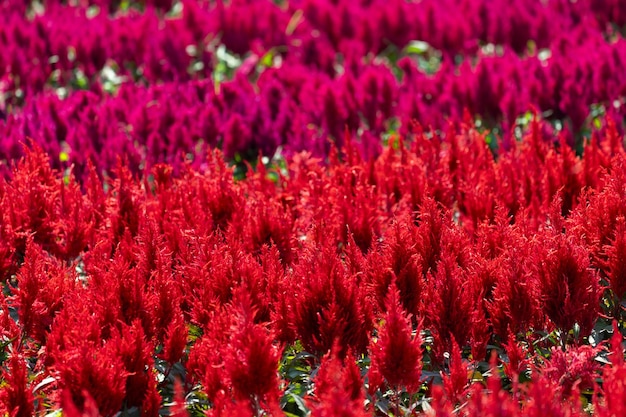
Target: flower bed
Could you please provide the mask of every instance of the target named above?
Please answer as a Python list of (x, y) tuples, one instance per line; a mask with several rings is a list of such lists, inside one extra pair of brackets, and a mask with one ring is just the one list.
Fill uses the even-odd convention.
[(555, 129), (570, 132), (567, 142), (580, 150), (584, 140), (606, 114), (621, 122), (624, 117), (626, 43), (620, 31), (626, 18), (619, 2), (577, 1), (425, 1), (414, 3), (403, 0), (366, 2), (318, 0), (275, 4), (269, 1), (206, 2), (202, 1), (150, 2), (47, 1), (36, 7), (21, 0), (4, 2), (0, 28), (0, 46), (5, 52), (0, 59), (0, 160), (10, 161), (22, 155), (20, 143), (28, 136), (53, 156), (54, 167), (65, 168), (73, 163), (80, 178), (90, 158), (100, 173), (115, 167), (117, 154), (124, 156), (135, 173), (160, 161), (178, 166), (185, 157), (203, 161), (207, 147), (220, 146), (228, 159), (254, 159), (260, 151), (269, 158), (278, 151), (287, 155), (307, 150), (326, 157), (333, 143), (342, 148), (345, 130), (361, 143), (366, 157), (379, 155), (381, 139), (396, 131), (406, 134), (412, 120), (444, 131), (449, 121), (461, 121), (466, 113), (478, 126), (491, 130), (507, 147), (534, 108), (550, 121)]
[(626, 155), (623, 136), (626, 48), (623, 36), (626, 15), (619, 1), (312, 1), (7, 1), (0, 9), (0, 91), (0, 414), (14, 417), (39, 416), (413, 416), (626, 416), (624, 347), (626, 282)]

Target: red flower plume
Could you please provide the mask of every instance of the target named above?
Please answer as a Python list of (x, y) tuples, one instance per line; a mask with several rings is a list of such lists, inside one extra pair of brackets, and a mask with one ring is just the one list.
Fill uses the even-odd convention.
[(387, 311), (383, 318), (383, 324), (378, 327), (378, 342), (372, 341), (370, 345), (372, 365), (370, 369), (370, 384), (374, 387), (380, 386), (383, 380), (391, 387), (398, 389), (405, 386), (408, 392), (414, 392), (419, 389), (422, 363), (422, 341), (419, 334), (419, 325), (414, 335), (410, 318), (404, 311), (400, 304), (400, 296), (398, 290), (392, 285), (386, 300)]
[(7, 415), (13, 417), (29, 417), (34, 414), (33, 395), (32, 389), (28, 386), (28, 369), (23, 356), (17, 353), (12, 353), (8, 361), (8, 372), (4, 371), (0, 374), (3, 383), (0, 389), (0, 414)]
[(589, 251), (584, 247), (574, 242), (566, 236), (560, 233), (553, 237), (546, 236), (541, 244), (544, 248), (544, 255), (538, 264), (544, 308), (549, 318), (563, 331), (570, 331), (576, 322), (580, 327), (582, 336), (589, 334), (597, 317), (601, 292), (598, 276), (589, 266)]
[(610, 342), (611, 353), (610, 358), (613, 366), (604, 366), (602, 376), (603, 381), (601, 395), (596, 395), (594, 399), (594, 405), (598, 417), (612, 417), (626, 415), (626, 377), (626, 367), (624, 359), (623, 337), (618, 327), (617, 322), (613, 322), (613, 335)]
[(311, 406), (312, 410), (311, 417), (333, 417), (346, 416), (359, 417), (368, 415), (364, 410), (363, 382), (358, 368), (352, 355), (348, 354), (342, 360), (339, 354), (340, 347), (336, 344), (331, 351), (323, 358), (317, 375), (314, 381), (316, 398)]
[(254, 399), (273, 414), (279, 411), (278, 401), (280, 394), (278, 388), (278, 365), (281, 354), (281, 350), (274, 345), (272, 335), (265, 326), (253, 323), (255, 313), (250, 299), (245, 292), (240, 292), (229, 313), (234, 316), (229, 346), (225, 347), (225, 373), (232, 386), (234, 396), (236, 400), (252, 401), (251, 405), (256, 406)]

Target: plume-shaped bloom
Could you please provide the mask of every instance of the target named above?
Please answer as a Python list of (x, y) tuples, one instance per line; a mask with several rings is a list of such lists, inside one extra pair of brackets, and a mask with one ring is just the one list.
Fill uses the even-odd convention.
[(56, 315), (62, 308), (67, 297), (76, 287), (76, 282), (70, 270), (62, 266), (57, 260), (42, 249), (33, 239), (29, 238), (26, 245), (25, 260), (17, 274), (17, 287), (12, 298), (12, 306), (17, 309), (24, 335), (32, 338), (39, 342), (45, 342), (46, 334), (49, 330)]
[(384, 235), (380, 250), (372, 253), (367, 259), (370, 261), (367, 268), (368, 278), (372, 287), (373, 295), (381, 310), (385, 310), (385, 302), (391, 285), (398, 289), (402, 306), (404, 310), (415, 318), (421, 313), (422, 305), (422, 295), (425, 284), (421, 267), (421, 259), (416, 247), (415, 228), (408, 219), (398, 219), (388, 230)]
[(507, 248), (503, 254), (494, 260), (494, 281), (490, 298), (487, 302), (486, 306), (494, 332), (502, 339), (508, 336), (509, 331), (514, 334), (525, 331), (530, 328), (540, 328), (545, 324), (542, 320), (543, 314), (541, 307), (541, 291), (540, 283), (530, 267), (533, 254), (528, 252), (528, 244), (517, 245)]
[(605, 246), (604, 252), (607, 259), (604, 263), (602, 271), (606, 273), (609, 285), (614, 297), (614, 303), (618, 305), (620, 300), (623, 300), (626, 296), (626, 219), (622, 218), (618, 220), (615, 232), (615, 236), (610, 245)]
[(16, 417), (21, 417), (32, 416), (34, 413), (34, 397), (32, 389), (28, 381), (29, 370), (25, 361), (24, 356), (14, 351), (8, 359), (8, 365), (7, 370), (3, 370), (0, 376), (4, 383), (0, 390), (0, 411), (4, 414)]
[(102, 340), (103, 329), (97, 314), (91, 314), (88, 305), (80, 301), (80, 295), (76, 294), (70, 307), (66, 307), (55, 319), (47, 343), (48, 355), (47, 359), (58, 378), (59, 389), (67, 392), (76, 408), (82, 412), (90, 407), (90, 398), (94, 401), (100, 413), (106, 416), (112, 416), (120, 410), (126, 394), (126, 381), (128, 373), (125, 369), (123, 358), (119, 355), (120, 338), (117, 336), (108, 340)]
[(334, 250), (328, 245), (321, 242), (322, 248), (310, 247), (303, 250), (302, 261), (297, 264), (297, 268), (285, 284), (296, 290), (296, 296), (290, 296), (290, 314), (289, 319), (292, 327), (307, 351), (322, 354), (329, 351), (335, 342), (339, 344), (345, 354), (350, 348), (358, 352), (365, 352), (369, 341), (368, 332), (371, 327), (370, 312), (367, 306), (360, 302), (362, 291), (356, 284), (355, 277), (348, 274), (346, 267), (341, 261)]
[[(487, 335), (486, 331), (476, 331), (480, 328), (487, 328), (487, 323), (483, 311), (474, 308), (473, 301), (476, 291), (471, 287), (472, 282), (467, 276), (467, 270), (462, 268), (455, 262), (453, 253), (443, 253), (443, 258), (438, 264), (436, 273), (428, 277), (429, 283), (429, 298), (431, 302), (425, 306), (425, 326), (430, 329), (434, 337), (433, 356), (436, 361), (441, 362), (444, 352), (451, 348), (453, 342), (459, 345), (465, 345), (469, 343), (472, 335), (472, 328), (476, 327), (474, 335)], [(471, 343), (484, 346), (486, 341), (476, 340)]]
[(548, 317), (562, 330), (567, 331), (577, 323), (580, 327), (582, 336), (588, 334), (591, 330), (597, 317), (598, 303), (601, 293), (597, 274), (589, 268), (589, 255), (587, 250), (567, 236), (560, 234), (554, 237), (545, 254), (538, 265), (543, 297), (543, 304)]
[(449, 355), (449, 373), (442, 373), (443, 387), (446, 398), (453, 404), (459, 404), (464, 402), (466, 397), (470, 390), (470, 387), (468, 383), (468, 371), (467, 366), (463, 361), (461, 348), (453, 338)]
[(602, 373), (602, 392), (594, 397), (594, 404), (596, 408), (598, 417), (609, 417), (621, 415), (626, 409), (625, 401), (626, 397), (626, 386), (624, 383), (626, 376), (626, 367), (624, 361), (623, 337), (616, 321), (613, 322), (613, 335), (610, 341), (610, 359), (613, 366), (604, 366)]
[(170, 416), (175, 417), (188, 417), (189, 415), (186, 409), (184, 392), (180, 380), (176, 379), (174, 383), (174, 393), (173, 404), (170, 408)]
[(315, 397), (312, 401), (312, 416), (321, 417), (344, 416), (367, 416), (363, 405), (364, 401), (363, 382), (354, 358), (350, 353), (343, 358), (339, 357), (340, 349), (337, 345), (323, 357), (318, 373), (314, 380), (315, 388)]
[(281, 352), (273, 343), (272, 336), (263, 325), (255, 324), (253, 307), (249, 298), (242, 292), (240, 298), (234, 301), (231, 314), (235, 314), (230, 345), (227, 349), (225, 360), (225, 370), (231, 383), (235, 397), (239, 400), (250, 401), (254, 399), (265, 406), (269, 412), (274, 413), (279, 409), (278, 404), (279, 393), (278, 388), (278, 363)]
[(100, 417), (101, 415), (96, 403), (87, 390), (82, 393), (84, 397), (84, 402), (82, 406), (76, 404), (72, 395), (69, 391), (63, 391), (61, 395), (62, 395), (61, 405), (64, 415), (75, 417)]
[(414, 392), (418, 390), (421, 384), (422, 350), (422, 340), (420, 336), (421, 326), (418, 326), (414, 333), (413, 327), (409, 316), (407, 316), (400, 303), (400, 296), (398, 290), (392, 286), (386, 298), (386, 312), (382, 319), (384, 323), (378, 327), (378, 340), (370, 342), (371, 359), (372, 363), (369, 373), (371, 387), (379, 387), (384, 383), (396, 390), (404, 388), (409, 392)]
[(548, 380), (552, 381), (557, 385), (562, 396), (565, 399), (569, 398), (573, 390), (577, 389), (581, 391), (588, 389), (593, 389), (599, 365), (595, 358), (597, 354), (597, 350), (590, 346), (580, 346), (576, 347), (572, 347), (565, 351), (557, 348), (552, 348), (551, 355), (544, 368), (543, 373)]

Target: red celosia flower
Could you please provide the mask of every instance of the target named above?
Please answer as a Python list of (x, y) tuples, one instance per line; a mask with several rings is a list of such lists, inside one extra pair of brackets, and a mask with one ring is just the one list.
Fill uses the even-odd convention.
[(446, 396), (451, 403), (458, 404), (464, 402), (469, 390), (468, 385), (468, 372), (467, 367), (463, 362), (461, 350), (454, 338), (452, 338), (451, 347), (449, 354), (449, 374), (441, 373), (443, 381), (443, 385)]
[(433, 199), (427, 198), (420, 208), (418, 220), (419, 224), (416, 232), (417, 242), (417, 250), (420, 255), (422, 263), (421, 268), (423, 274), (431, 273), (434, 274), (437, 269), (437, 265), (440, 259), (442, 250), (442, 236), (444, 229), (451, 226), (444, 219), (442, 211)]
[(520, 387), (519, 395), (523, 400), (523, 404), (521, 410), (518, 414), (521, 416), (538, 417), (548, 416), (546, 415), (561, 417), (580, 417), (589, 416), (586, 412), (582, 410), (579, 403), (580, 393), (578, 389), (574, 389), (570, 397), (563, 397), (554, 393), (559, 393), (560, 389), (558, 382), (551, 379), (550, 377), (539, 374), (533, 377), (533, 381), (528, 386)]
[(293, 216), (289, 209), (274, 198), (268, 198), (258, 194), (247, 199), (245, 211), (238, 212), (230, 226), (237, 230), (237, 235), (241, 237), (243, 244), (248, 252), (258, 256), (261, 252), (263, 245), (276, 246), (280, 253), (282, 262), (289, 264), (292, 258), (292, 234)]
[(222, 309), (213, 312), (210, 318), (209, 323), (203, 336), (198, 340), (194, 344), (190, 351), (189, 358), (186, 364), (187, 369), (193, 380), (201, 383), (204, 392), (210, 401), (217, 402), (219, 398), (226, 394), (224, 393), (230, 390), (228, 381), (225, 372), (225, 355), (224, 350), (228, 345), (228, 341), (232, 318), (228, 315), (228, 311)]
[(393, 282), (399, 291), (401, 304), (405, 311), (413, 316), (414, 321), (421, 312), (423, 299), (422, 294), (425, 285), (424, 278), (421, 268), (421, 258), (416, 248), (415, 227), (410, 219), (402, 219), (395, 222), (382, 237), (383, 241), (379, 251), (373, 251), (367, 259), (369, 263), (367, 270), (369, 283), (372, 287), (375, 299), (381, 311), (384, 311), (386, 298), (389, 289)]
[(278, 389), (278, 362), (280, 358), (281, 352), (273, 343), (272, 334), (262, 325), (254, 323), (254, 312), (250, 299), (242, 292), (239, 299), (235, 301), (229, 312), (233, 317), (233, 325), (229, 345), (225, 347), (225, 372), (231, 384), (235, 398), (239, 400), (250, 401), (251, 405), (256, 406), (257, 401), (265, 406), (270, 412), (275, 413), (278, 408), (278, 400), (280, 395)]
[(80, 185), (75, 182), (73, 174), (69, 176), (70, 182), (66, 185), (64, 181), (59, 179), (60, 187), (58, 203), (59, 204), (58, 215), (58, 219), (54, 222), (60, 238), (57, 244), (53, 249), (53, 253), (63, 259), (72, 260), (85, 250), (93, 237), (95, 223), (93, 207), (91, 207), (86, 203), (86, 199), (81, 192)]
[(187, 343), (188, 331), (182, 315), (178, 315), (169, 323), (163, 344), (163, 351), (162, 356), (165, 361), (171, 364), (178, 362), (183, 356)]
[[(456, 261), (454, 254), (447, 251), (442, 254), (442, 259), (438, 264), (436, 273), (428, 276), (428, 295), (429, 303), (425, 304), (426, 326), (432, 331), (434, 339), (433, 353), (435, 361), (441, 361), (443, 352), (450, 348), (452, 339), (459, 345), (465, 345), (469, 340), (472, 333), (477, 336), (488, 334), (484, 331), (472, 331), (474, 326), (486, 328), (487, 324), (484, 315), (484, 311), (475, 308), (475, 301), (473, 297), (481, 293), (474, 287), (479, 284), (472, 281), (467, 270), (460, 267)], [(474, 340), (473, 344), (484, 347), (485, 340)]]
[(126, 382), (129, 375), (125, 368), (123, 359), (120, 354), (120, 347), (124, 341), (119, 332), (113, 332), (109, 339), (103, 339), (103, 330), (99, 315), (93, 312), (91, 306), (85, 302), (84, 294), (75, 294), (60, 314), (56, 317), (51, 329), (47, 345), (47, 360), (57, 378), (60, 389), (68, 391), (74, 403), (79, 410), (84, 410), (88, 403), (85, 391), (91, 396), (97, 405), (98, 410), (105, 416), (111, 416), (119, 412), (126, 395)]
[(11, 317), (10, 313), (10, 309), (4, 294), (0, 294), (0, 337), (4, 340), (11, 340), (13, 341), (10, 345), (17, 349), (20, 342), (21, 328), (15, 320)]
[(187, 366), (188, 370), (201, 382), (205, 392), (214, 405), (212, 414), (223, 415), (233, 401), (251, 412), (260, 412), (262, 408), (272, 414), (279, 414), (278, 366), (281, 350), (274, 345), (272, 334), (265, 325), (254, 323), (255, 310), (246, 291), (238, 291), (232, 302), (215, 312), (204, 336), (193, 346)]
[(149, 392), (154, 381), (154, 376), (152, 372), (154, 365), (152, 354), (154, 350), (154, 345), (146, 339), (140, 320), (136, 320), (129, 326), (123, 325), (119, 335), (118, 343), (119, 355), (123, 363), (125, 371), (128, 373), (125, 386), (126, 395), (125, 399), (127, 406), (139, 406), (143, 403), (147, 393)]
[(378, 327), (378, 340), (370, 344), (371, 357), (372, 365), (370, 369), (370, 383), (374, 389), (382, 385), (383, 380), (391, 387), (397, 390), (405, 387), (410, 393), (418, 390), (421, 384), (420, 380), (422, 361), (422, 341), (419, 333), (421, 329), (418, 325), (414, 335), (413, 328), (409, 315), (408, 317), (400, 305), (400, 296), (398, 291), (393, 285), (386, 299), (386, 307), (387, 311), (383, 317), (383, 324)]
[(519, 342), (515, 338), (514, 334), (510, 333), (507, 342), (504, 346), (508, 357), (508, 363), (504, 363), (504, 371), (508, 378), (514, 381), (522, 374), (526, 371), (529, 364), (529, 361), (526, 350), (521, 347)]
[(2, 220), (4, 232), (17, 253), (25, 253), (27, 235), (32, 234), (37, 243), (47, 250), (54, 251), (57, 247), (59, 212), (57, 205), (61, 180), (51, 167), (49, 157), (39, 146), (34, 146), (32, 151), (25, 146), (26, 156), (19, 161), (9, 182), (2, 178), (3, 185), (0, 189), (4, 209), (2, 215)]
[(339, 343), (344, 353), (353, 348), (358, 352), (365, 352), (369, 340), (368, 335), (371, 324), (369, 307), (361, 302), (363, 290), (357, 286), (355, 277), (350, 275), (344, 263), (340, 260), (332, 246), (323, 242), (320, 249), (314, 244), (302, 249), (301, 258), (292, 274), (286, 279), (284, 296), (289, 297), (290, 309), (290, 324), (308, 352), (323, 354), (329, 351), (335, 342)]
[(348, 354), (342, 359), (339, 355), (340, 346), (336, 346), (323, 358), (317, 375), (314, 380), (315, 388), (315, 397), (311, 406), (313, 416), (325, 417), (342, 416), (366, 416), (364, 409), (363, 381), (359, 370), (352, 355)]
[(141, 217), (140, 199), (141, 192), (139, 188), (139, 184), (135, 181), (132, 174), (129, 169), (122, 164), (121, 160), (118, 160), (118, 165), (114, 173), (116, 177), (112, 184), (113, 194), (116, 198), (108, 202), (113, 206), (109, 209), (111, 225), (111, 231), (116, 239), (120, 239), (126, 231), (132, 236), (136, 236), (139, 230), (140, 219)]
[(604, 250), (607, 260), (601, 263), (603, 270), (606, 274), (609, 282), (609, 287), (612, 291), (615, 298), (614, 302), (619, 305), (620, 301), (626, 297), (626, 218), (620, 217), (617, 221), (615, 232), (615, 237), (611, 240), (610, 244), (605, 246)]
[(64, 416), (73, 417), (101, 417), (101, 416), (96, 403), (87, 390), (83, 391), (82, 395), (84, 399), (83, 405), (79, 407), (74, 401), (74, 396), (67, 390), (63, 390), (61, 396), (61, 405)]
[(601, 290), (597, 274), (589, 268), (589, 252), (585, 247), (572, 241), (570, 237), (558, 233), (555, 237), (545, 236), (540, 244), (544, 254), (537, 264), (543, 298), (543, 305), (549, 318), (563, 331), (570, 331), (576, 322), (580, 327), (581, 336), (589, 334), (597, 318)]
[(14, 291), (13, 306), (17, 309), (24, 335), (31, 337), (40, 342), (45, 342), (46, 333), (49, 329), (57, 312), (61, 309), (67, 296), (76, 286), (76, 281), (69, 269), (61, 266), (57, 260), (44, 251), (29, 237), (26, 247), (25, 260), (17, 275), (17, 287)]
[(148, 388), (143, 400), (141, 404), (141, 417), (158, 417), (160, 409), (161, 409), (162, 399), (157, 386), (158, 383), (155, 375), (151, 380)]
[(430, 417), (448, 417), (453, 415), (455, 407), (448, 399), (444, 392), (444, 390), (441, 385), (433, 385), (430, 391), (431, 397), (430, 407), (426, 410), (425, 414)]
[(613, 335), (610, 342), (610, 359), (613, 366), (604, 366), (602, 374), (602, 388), (600, 393), (594, 397), (594, 404), (596, 413), (600, 417), (617, 417), (626, 414), (626, 367), (624, 359), (623, 338), (616, 321), (613, 322)]
[(189, 415), (186, 409), (185, 402), (185, 398), (183, 388), (181, 382), (176, 378), (174, 385), (174, 393), (173, 404), (170, 408), (170, 417), (188, 417)]
[(578, 346), (574, 347), (570, 347), (565, 351), (555, 347), (551, 351), (551, 357), (547, 362), (542, 372), (547, 379), (554, 382), (559, 388), (561, 396), (565, 399), (569, 398), (574, 390), (578, 390), (593, 389), (599, 368), (599, 363), (595, 360), (598, 350), (590, 346)]
[(144, 332), (149, 339), (154, 335), (153, 321), (150, 316), (149, 305), (152, 297), (145, 289), (145, 277), (138, 273), (137, 269), (132, 267), (135, 262), (136, 248), (134, 244), (125, 241), (120, 243), (112, 259), (107, 245), (99, 246), (90, 251), (85, 257), (85, 268), (89, 278), (89, 292), (85, 295), (103, 317), (101, 322), (106, 337), (113, 326), (115, 328), (120, 320), (129, 325), (138, 319), (141, 321)]
[(22, 355), (13, 351), (8, 358), (8, 372), (3, 370), (0, 374), (3, 382), (2, 387), (0, 387), (0, 413), (13, 417), (29, 417), (34, 415), (34, 399), (32, 389), (28, 383), (28, 378), (29, 370)]
[(495, 333), (503, 340), (511, 332), (515, 334), (526, 331), (531, 328), (536, 328), (543, 325), (541, 319), (544, 315), (541, 310), (541, 296), (540, 283), (530, 267), (533, 257), (528, 248), (528, 241), (522, 240), (507, 249), (493, 261), (494, 285), (492, 289), (491, 300), (486, 301), (486, 307)]
[[(615, 251), (618, 247), (607, 253), (606, 249), (614, 242), (619, 245), (619, 237), (616, 233), (624, 226), (619, 223), (623, 223), (626, 216), (626, 160), (622, 153), (611, 160), (610, 168), (606, 174), (602, 176), (604, 183), (598, 191), (590, 190), (582, 194), (581, 198), (588, 201), (587, 206), (581, 205), (575, 210), (570, 221), (572, 231), (586, 244), (591, 256), (591, 264), (595, 267), (607, 269), (608, 256)], [(615, 289), (620, 290), (617, 279)]]

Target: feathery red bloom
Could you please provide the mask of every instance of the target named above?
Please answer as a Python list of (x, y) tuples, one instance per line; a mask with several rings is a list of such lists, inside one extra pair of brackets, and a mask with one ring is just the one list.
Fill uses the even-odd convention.
[(13, 291), (12, 304), (17, 309), (24, 335), (34, 338), (37, 342), (45, 342), (46, 334), (49, 330), (56, 314), (63, 307), (64, 301), (76, 286), (76, 281), (69, 268), (64, 268), (58, 261), (43, 250), (33, 239), (29, 238), (26, 245), (25, 260), (17, 274), (17, 287)]
[(78, 406), (74, 401), (74, 396), (67, 390), (63, 390), (61, 396), (61, 405), (64, 416), (73, 417), (101, 417), (101, 416), (96, 403), (87, 390), (82, 392), (83, 399), (83, 406)]
[(574, 388), (570, 397), (563, 397), (558, 394), (560, 390), (557, 382), (540, 374), (535, 377), (530, 385), (524, 387), (520, 387), (520, 395), (524, 400), (519, 416), (540, 417), (547, 415), (561, 417), (583, 417), (589, 415), (582, 410), (579, 401), (580, 391)]
[(494, 259), (494, 283), (490, 300), (486, 301), (486, 308), (495, 333), (503, 340), (510, 331), (514, 334), (543, 326), (541, 304), (541, 294), (540, 283), (530, 267), (533, 257), (528, 248), (527, 240), (522, 240), (513, 247), (509, 247), (501, 255)]
[(423, 299), (422, 294), (425, 286), (424, 277), (421, 267), (421, 258), (416, 248), (415, 227), (410, 220), (405, 218), (395, 221), (383, 236), (383, 240), (380, 251), (373, 251), (367, 259), (369, 262), (366, 270), (369, 275), (368, 279), (380, 310), (384, 312), (387, 293), (391, 285), (395, 282), (395, 286), (399, 291), (401, 304), (405, 311), (413, 316), (414, 320), (421, 312)]
[(594, 403), (596, 412), (599, 417), (617, 417), (626, 414), (626, 367), (624, 359), (623, 337), (615, 320), (613, 326), (613, 335), (610, 341), (610, 359), (613, 366), (604, 366), (602, 373), (602, 387), (600, 393), (594, 397)]
[(541, 280), (540, 284), (543, 297), (543, 304), (547, 315), (562, 331), (570, 331), (576, 322), (580, 327), (580, 332), (582, 336), (588, 335), (596, 321), (601, 293), (598, 276), (589, 266), (589, 253), (585, 247), (576, 243), (568, 236), (559, 233), (554, 237), (545, 236), (541, 244), (544, 254), (536, 266)]
[(187, 345), (188, 330), (181, 314), (175, 316), (168, 326), (163, 343), (163, 351), (162, 356), (165, 361), (171, 364), (178, 362), (183, 357), (185, 349)]
[(451, 348), (449, 352), (449, 374), (446, 374), (442, 371), (441, 373), (445, 395), (451, 403), (458, 404), (463, 403), (469, 391), (468, 380), (468, 370), (462, 359), (462, 352), (457, 342), (452, 337)]
[(371, 327), (370, 312), (369, 307), (361, 302), (361, 297), (364, 291), (357, 286), (355, 277), (349, 274), (346, 266), (339, 258), (332, 246), (323, 242), (321, 249), (313, 245), (302, 249), (301, 259), (285, 283), (285, 295), (289, 295), (290, 311), (290, 324), (308, 352), (323, 354), (331, 349), (335, 342), (339, 342), (343, 354), (352, 348), (357, 352), (365, 352), (369, 341), (368, 334)]
[(29, 417), (34, 415), (34, 398), (32, 390), (28, 381), (29, 370), (23, 356), (16, 352), (12, 352), (9, 357), (7, 371), (2, 370), (0, 373), (3, 383), (0, 389), (0, 413), (13, 417)]
[(153, 368), (154, 370), (154, 362), (152, 355), (154, 348), (153, 344), (146, 339), (140, 320), (135, 320), (130, 326), (123, 325), (121, 331), (114, 339), (118, 343), (119, 355), (123, 363), (125, 370), (128, 374), (125, 385), (125, 402), (130, 407), (142, 405), (146, 396), (149, 392), (154, 381)]
[(442, 258), (437, 265), (436, 273), (428, 276), (428, 297), (429, 301), (425, 306), (425, 326), (431, 330), (434, 338), (433, 352), (435, 360), (440, 362), (444, 351), (450, 349), (453, 341), (458, 345), (464, 345), (469, 342), (472, 331), (472, 326), (479, 326), (486, 327), (483, 311), (475, 308), (473, 296), (477, 295), (469, 276), (469, 271), (460, 267), (456, 261), (454, 254), (447, 251), (442, 254)]
[(556, 347), (551, 349), (551, 356), (543, 368), (542, 373), (547, 379), (554, 382), (559, 388), (560, 393), (564, 399), (569, 398), (575, 389), (584, 390), (589, 389), (593, 389), (599, 368), (599, 363), (595, 360), (598, 350), (590, 346), (573, 346), (564, 351)]
[(232, 386), (235, 399), (251, 401), (254, 397), (270, 411), (274, 412), (278, 406), (279, 393), (278, 388), (278, 364), (281, 353), (280, 349), (274, 346), (272, 335), (263, 325), (255, 324), (253, 307), (249, 298), (242, 292), (239, 299), (235, 300), (229, 312), (234, 315), (229, 344), (225, 349), (225, 372)]
[(185, 398), (183, 388), (180, 380), (176, 379), (174, 383), (174, 393), (173, 404), (170, 408), (170, 417), (188, 417), (189, 415), (186, 408), (185, 402)]
[(321, 417), (348, 416), (367, 416), (363, 407), (364, 401), (363, 382), (359, 369), (356, 364), (355, 359), (351, 354), (347, 354), (343, 359), (339, 356), (340, 347), (336, 344), (331, 351), (323, 357), (318, 373), (314, 380), (315, 388), (315, 398), (311, 404), (312, 416)]
[(382, 385), (383, 380), (391, 387), (395, 389), (406, 388), (408, 392), (414, 392), (418, 390), (421, 384), (420, 380), (422, 363), (422, 341), (419, 333), (421, 325), (417, 327), (414, 334), (410, 318), (401, 307), (398, 290), (392, 286), (386, 299), (386, 312), (382, 319), (382, 324), (378, 326), (378, 340), (370, 342), (370, 348), (372, 364), (370, 370), (370, 383), (374, 388)]
[(520, 344), (515, 338), (514, 334), (510, 333), (507, 342), (504, 346), (508, 358), (508, 362), (504, 364), (504, 371), (508, 378), (514, 381), (527, 370), (530, 361), (527, 356), (528, 354), (526, 350), (520, 346)]
[(609, 282), (609, 288), (613, 291), (616, 303), (626, 298), (626, 218), (620, 217), (617, 221), (615, 232), (615, 237), (611, 240), (610, 244), (604, 247), (604, 252), (607, 260), (601, 264)]
[(69, 393), (71, 400), (80, 411), (85, 410), (89, 404), (87, 393), (95, 402), (100, 413), (105, 416), (111, 416), (119, 412), (126, 395), (126, 381), (128, 376), (123, 359), (120, 355), (121, 336), (114, 332), (108, 340), (103, 340), (103, 330), (99, 315), (94, 313), (89, 305), (76, 294), (66, 308), (55, 318), (47, 343), (47, 358), (54, 373), (57, 377), (59, 388)]

